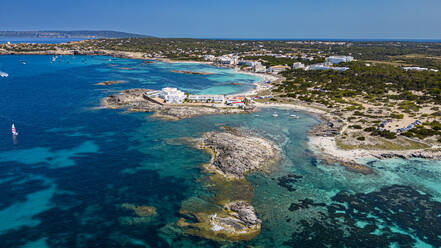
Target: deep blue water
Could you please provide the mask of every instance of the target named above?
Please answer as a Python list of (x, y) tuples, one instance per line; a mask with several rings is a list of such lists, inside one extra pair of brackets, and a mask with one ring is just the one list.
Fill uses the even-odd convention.
[[(0, 79), (0, 147), (0, 247), (140, 247), (245, 247), (249, 246), (272, 247), (421, 247), (440, 246), (441, 204), (441, 162), (412, 160), (363, 161), (376, 170), (374, 175), (362, 175), (347, 171), (341, 166), (323, 164), (307, 147), (307, 132), (318, 120), (305, 113), (297, 113), (301, 119), (290, 119), (291, 110), (265, 109), (257, 114), (205, 116), (178, 121), (163, 121), (152, 118), (151, 114), (135, 113), (98, 108), (100, 99), (109, 94), (128, 88), (143, 87), (157, 89), (167, 86), (174, 86), (195, 93), (223, 92), (227, 94), (247, 90), (257, 78), (235, 73), (230, 70), (195, 64), (144, 64), (140, 61), (105, 57), (84, 57), (62, 56), (54, 63), (50, 63), (50, 56), (0, 56), (0, 70), (9, 73), (9, 77)], [(282, 162), (269, 174), (253, 174), (248, 177), (254, 188), (253, 204), (263, 223), (261, 234), (251, 242), (221, 243), (184, 235), (175, 224), (180, 217), (179, 210), (183, 203), (203, 201), (207, 199), (207, 190), (200, 182), (201, 174), (200, 165), (209, 161), (208, 155), (179, 141), (183, 137), (200, 137), (204, 132), (218, 130), (225, 125), (244, 128), (272, 140), (281, 147), (283, 154)], [(123, 221), (131, 216), (119, 206), (124, 203), (154, 206), (158, 214), (146, 222), (130, 225)], [(186, 75), (169, 72), (175, 70), (211, 71), (214, 75)], [(96, 87), (95, 83), (106, 80), (127, 80), (127, 84)], [(10, 126), (14, 121), (20, 135), (14, 141), (10, 134)], [(231, 81), (244, 84), (231, 86)], [(271, 117), (275, 111), (279, 114), (278, 118)], [(26, 60), (25, 66), (19, 60)]]

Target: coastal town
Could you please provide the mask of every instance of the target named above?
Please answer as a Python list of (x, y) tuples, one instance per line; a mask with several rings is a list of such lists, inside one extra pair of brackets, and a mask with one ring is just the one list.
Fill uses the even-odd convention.
[[(8, 43), (0, 45), (0, 54), (103, 55), (127, 58), (141, 59), (148, 63), (159, 61), (167, 63), (201, 63), (233, 69), (241, 73), (251, 73), (262, 77), (255, 90), (234, 96), (189, 94), (176, 88), (165, 87), (161, 90), (146, 90), (142, 92), (142, 101), (133, 102), (114, 95), (107, 99), (113, 107), (128, 107), (132, 111), (149, 111), (153, 108), (158, 115), (177, 119), (195, 116), (205, 113), (236, 113), (254, 111), (261, 107), (275, 107), (280, 106), (305, 110), (314, 113), (319, 113), (324, 122), (312, 131), (321, 139), (310, 139), (313, 146), (337, 160), (355, 161), (346, 155), (347, 151), (361, 149), (363, 156), (371, 156), (380, 157), (392, 151), (395, 156), (407, 156), (436, 157), (432, 152), (437, 150), (441, 143), (440, 118), (438, 103), (441, 99), (436, 81), (441, 78), (440, 66), (436, 56), (441, 56), (434, 52), (432, 60), (414, 54), (424, 54), (428, 45), (435, 52), (438, 48), (438, 44), (429, 44), (390, 42), (310, 41), (251, 41), (164, 39), (149, 38), (143, 39), (97, 39), (59, 44), (14, 44)], [(398, 47), (406, 47), (412, 55), (402, 56)], [(200, 74), (200, 72), (175, 71), (184, 74)], [(385, 56), (382, 52), (386, 47), (391, 55)], [(428, 91), (422, 92), (421, 84), (425, 84)], [(122, 95), (135, 93), (132, 91), (124, 91)], [(372, 83), (372, 78), (383, 78)], [(414, 151), (426, 151), (423, 155)]]

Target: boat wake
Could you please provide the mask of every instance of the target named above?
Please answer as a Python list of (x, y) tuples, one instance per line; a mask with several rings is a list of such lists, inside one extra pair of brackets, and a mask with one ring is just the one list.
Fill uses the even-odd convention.
[(0, 77), (8, 77), (9, 75), (5, 72), (0, 71)]

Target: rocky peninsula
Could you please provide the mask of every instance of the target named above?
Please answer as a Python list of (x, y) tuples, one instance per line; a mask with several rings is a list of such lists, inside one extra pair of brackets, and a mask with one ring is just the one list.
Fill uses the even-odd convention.
[(184, 233), (218, 241), (235, 241), (252, 239), (260, 233), (262, 221), (258, 217), (254, 208), (250, 203), (253, 196), (253, 188), (245, 178), (245, 174), (255, 171), (265, 171), (279, 159), (279, 151), (271, 141), (255, 136), (248, 132), (236, 128), (224, 127), (224, 132), (207, 132), (198, 142), (198, 148), (209, 152), (212, 156), (210, 163), (204, 167), (212, 174), (204, 182), (215, 195), (210, 201), (211, 207), (197, 210), (189, 209), (194, 207), (194, 203), (184, 205), (180, 212), (186, 218), (181, 218), (176, 224), (183, 229)]
[(254, 106), (239, 108), (235, 107), (212, 105), (214, 104), (193, 104), (189, 103), (179, 104), (168, 104), (161, 102), (161, 99), (152, 98), (148, 95), (155, 90), (145, 89), (131, 89), (127, 90), (123, 90), (118, 94), (107, 96), (102, 102), (103, 105), (109, 108), (118, 109), (126, 109), (131, 112), (155, 112), (154, 117), (169, 120), (176, 120), (194, 117), (202, 115), (223, 114), (234, 114), (247, 113), (257, 111), (257, 110)]

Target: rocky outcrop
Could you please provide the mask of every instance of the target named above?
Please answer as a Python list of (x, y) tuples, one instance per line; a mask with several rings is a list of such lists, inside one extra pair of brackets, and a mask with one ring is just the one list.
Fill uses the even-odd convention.
[(279, 153), (276, 147), (271, 141), (255, 136), (250, 133), (236, 128), (224, 127), (224, 132), (206, 132), (199, 141), (199, 148), (209, 151), (212, 155), (212, 160), (206, 168), (215, 174), (210, 173), (205, 183), (213, 194), (213, 198), (209, 199), (210, 208), (195, 208), (196, 203), (184, 204), (179, 213), (186, 217), (181, 219), (176, 223), (187, 234), (219, 241), (231, 241), (250, 240), (254, 238), (260, 233), (262, 221), (258, 217), (254, 208), (250, 203), (252, 199), (253, 191), (251, 184), (244, 178), (248, 172), (265, 170), (278, 159)]
[(267, 168), (269, 164), (274, 163), (278, 158), (278, 152), (275, 145), (270, 141), (250, 134), (237, 129), (232, 129), (230, 128), (224, 132), (210, 132), (205, 134), (200, 142), (200, 148), (209, 150), (213, 155), (210, 165), (215, 171), (227, 177), (238, 178), (243, 178), (248, 172), (252, 171), (263, 170)]
[(250, 227), (255, 226), (253, 225), (261, 224), (261, 220), (257, 218), (254, 207), (248, 203), (244, 201), (238, 201), (227, 204), (225, 207), (226, 210), (233, 211), (229, 214), (239, 220), (239, 222), (245, 226)]
[(148, 96), (154, 90), (144, 89), (130, 89), (119, 92), (121, 93), (108, 96), (102, 101), (104, 106), (111, 108), (122, 108), (132, 112), (155, 112), (154, 117), (170, 120), (176, 120), (195, 117), (195, 116), (219, 114), (236, 114), (253, 112), (257, 110), (256, 108), (251, 106), (243, 108), (229, 107), (221, 107), (206, 105), (176, 104), (163, 104)]
[(235, 201), (225, 205), (222, 210), (212, 214), (196, 213), (192, 215), (197, 219), (197, 222), (193, 223), (188, 222), (183, 218), (178, 221), (177, 225), (184, 229), (184, 232), (193, 235), (209, 239), (220, 241), (231, 240), (229, 241), (249, 240), (254, 238), (260, 233), (261, 227), (261, 220), (257, 218), (254, 207), (245, 201)]
[(107, 86), (117, 84), (122, 84), (127, 83), (127, 81), (121, 80), (118, 80), (114, 81), (106, 81), (100, 82), (94, 85), (104, 86)]

